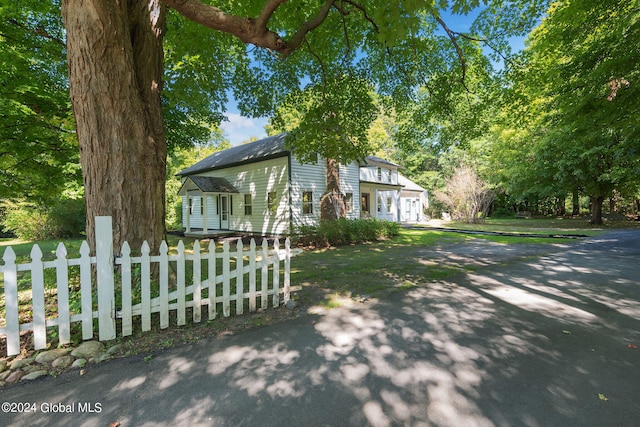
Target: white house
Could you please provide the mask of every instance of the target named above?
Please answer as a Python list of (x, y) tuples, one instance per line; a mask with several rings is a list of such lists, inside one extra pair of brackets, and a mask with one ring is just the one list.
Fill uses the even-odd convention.
[(406, 223), (417, 223), (421, 222), (425, 219), (424, 215), (424, 211), (429, 208), (429, 200), (427, 190), (403, 176), (399, 175), (399, 183), (402, 187), (400, 198), (400, 221)]
[[(200, 236), (212, 234), (222, 230), (245, 232), (263, 235), (276, 235), (285, 234), (301, 225), (317, 225), (320, 219), (320, 199), (326, 191), (326, 161), (320, 158), (314, 164), (301, 164), (285, 145), (285, 133), (217, 152), (177, 174), (183, 182), (179, 193), (183, 198), (182, 219), (186, 234)], [(375, 157), (368, 157), (363, 161), (339, 166), (340, 186), (348, 218), (376, 218), (398, 221), (402, 218), (399, 210), (402, 186), (399, 182), (398, 165)]]

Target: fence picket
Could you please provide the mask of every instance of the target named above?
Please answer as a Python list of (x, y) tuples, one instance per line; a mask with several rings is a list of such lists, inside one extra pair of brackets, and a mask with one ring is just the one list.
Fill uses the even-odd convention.
[(209, 305), (208, 306), (208, 319), (211, 320), (215, 319), (217, 314), (216, 305), (217, 292), (216, 267), (216, 247), (215, 243), (212, 238), (209, 243), (208, 250), (208, 288)]
[(243, 244), (242, 239), (238, 239), (236, 246), (236, 311), (235, 315), (243, 314), (244, 294), (244, 277), (243, 273), (244, 263), (244, 259)]
[(273, 273), (273, 306), (278, 308), (279, 304), (279, 288), (280, 286), (279, 257), (280, 244), (278, 238), (274, 238), (274, 250), (273, 265), (272, 269)]
[(261, 305), (262, 309), (268, 309), (268, 269), (269, 265), (268, 258), (268, 243), (266, 238), (263, 238), (262, 245), (261, 270)]
[(142, 331), (145, 332), (151, 330), (151, 308), (150, 285), (150, 248), (146, 240), (142, 243), (141, 252), (141, 257), (140, 262), (141, 266), (141, 303)]
[(81, 303), (82, 329), (82, 339), (85, 340), (92, 339), (94, 335), (93, 330), (93, 308), (92, 293), (91, 270), (90, 248), (87, 242), (83, 241), (80, 248), (80, 281)]
[(60, 242), (56, 251), (56, 270), (57, 286), (58, 308), (58, 321), (59, 343), (62, 344), (67, 344), (71, 342), (70, 333), (69, 293), (68, 269), (68, 265), (66, 257), (67, 253), (66, 247)]
[(256, 311), (256, 246), (255, 239), (251, 238), (250, 244), (249, 257), (249, 311), (252, 312)]
[(47, 337), (46, 334), (45, 299), (44, 276), (44, 268), (42, 260), (42, 252), (37, 244), (33, 246), (30, 254), (31, 260), (32, 288), (32, 302), (34, 348), (37, 350), (46, 348)]
[(178, 272), (178, 276), (176, 293), (177, 297), (177, 324), (181, 326), (186, 324), (186, 309), (185, 300), (186, 296), (185, 285), (185, 266), (186, 258), (185, 249), (181, 240), (178, 247), (179, 253), (177, 270)]
[(193, 271), (193, 309), (192, 314), (194, 323), (199, 323), (201, 320), (201, 294), (202, 296), (201, 279), (202, 276), (201, 271), (201, 256), (200, 245), (198, 240), (194, 241), (194, 245), (193, 252), (194, 250)]
[(290, 299), (290, 271), (291, 253), (291, 249), (290, 244), (291, 246), (290, 238), (287, 237), (285, 240), (285, 247), (284, 270), (283, 297), (283, 303), (287, 304)]
[(229, 243), (226, 239), (223, 244), (223, 290), (222, 288), (223, 296), (222, 294), (223, 302), (223, 317), (230, 317), (230, 262)]
[(160, 314), (160, 328), (165, 330), (169, 325), (169, 318), (168, 295), (168, 263), (169, 265), (168, 256), (168, 247), (165, 241), (163, 240), (159, 248), (160, 253), (159, 264), (159, 292)]
[(122, 305), (121, 309), (122, 331), (123, 336), (128, 336), (133, 333), (132, 314), (132, 276), (131, 259), (130, 255), (131, 251), (129, 244), (124, 242), (121, 249), (121, 287)]
[[(96, 255), (92, 258), (87, 241), (81, 244), (79, 258), (68, 258), (67, 249), (62, 243), (57, 246), (55, 260), (45, 262), (39, 245), (32, 246), (30, 263), (17, 264), (15, 252), (9, 246), (5, 251), (0, 271), (3, 275), (5, 324), (0, 333), (6, 335), (7, 355), (12, 356), (20, 353), (20, 330), (32, 330), (34, 346), (37, 350), (47, 347), (47, 325), (57, 325), (60, 345), (70, 342), (71, 322), (82, 322), (82, 340), (91, 339), (94, 335), (93, 320), (98, 319), (98, 339), (103, 341), (115, 338), (115, 316), (121, 318), (122, 336), (130, 336), (133, 332), (133, 316), (140, 316), (142, 332), (150, 331), (152, 314), (159, 313), (160, 327), (165, 328), (170, 325), (170, 310), (176, 310), (177, 325), (186, 325), (186, 307), (193, 308), (193, 323), (202, 322), (202, 304), (208, 304), (208, 318), (217, 318), (217, 303), (222, 302), (222, 314), (226, 317), (231, 316), (231, 301), (235, 300), (235, 314), (243, 314), (245, 298), (248, 299), (248, 309), (251, 313), (257, 309), (257, 298), (261, 299), (260, 307), (268, 308), (270, 298), (276, 307), (282, 299), (286, 303), (290, 298), (291, 286), (290, 271), (291, 257), (297, 254), (291, 251), (290, 240), (286, 238), (283, 251), (277, 238), (271, 250), (265, 237), (258, 255), (255, 239), (251, 239), (249, 246), (246, 250), (239, 239), (232, 254), (228, 240), (223, 241), (222, 254), (216, 247), (215, 241), (210, 240), (206, 253), (202, 253), (199, 240), (194, 242), (193, 255), (186, 253), (183, 241), (179, 241), (177, 255), (170, 255), (168, 245), (164, 241), (160, 246), (158, 255), (151, 256), (148, 242), (143, 242), (140, 257), (132, 257), (130, 245), (124, 241), (119, 258), (113, 258), (111, 217), (96, 217)], [(21, 326), (18, 293), (18, 272), (31, 271), (32, 322)], [(57, 318), (46, 311), (45, 273), (46, 269), (56, 269)], [(80, 313), (70, 313), (69, 270), (71, 266), (79, 266), (80, 284)], [(121, 306), (115, 307), (115, 271), (119, 271)], [(171, 262), (176, 262), (176, 290), (169, 292)], [(98, 305), (95, 312), (92, 297), (95, 264)], [(192, 283), (187, 287), (186, 276), (187, 262), (192, 262)], [(158, 283), (152, 282), (152, 272), (158, 272)], [(281, 289), (281, 269), (284, 269), (284, 283)], [(222, 274), (218, 275), (220, 268), (217, 261), (222, 261)], [(133, 301), (139, 298), (141, 302), (133, 307)], [(207, 298), (203, 298), (203, 288), (207, 289)], [(207, 262), (203, 276), (203, 259)], [(221, 283), (222, 293), (216, 288)], [(140, 294), (132, 295), (139, 288)], [(232, 283), (236, 287), (232, 295)], [(232, 272), (231, 262), (236, 265)], [(193, 300), (186, 301), (190, 294)]]
[(20, 353), (20, 338), (19, 315), (17, 279), (16, 255), (12, 248), (8, 247), (3, 255), (4, 265), (3, 269), (4, 281), (5, 303), (5, 329), (7, 336), (7, 355), (15, 355)]

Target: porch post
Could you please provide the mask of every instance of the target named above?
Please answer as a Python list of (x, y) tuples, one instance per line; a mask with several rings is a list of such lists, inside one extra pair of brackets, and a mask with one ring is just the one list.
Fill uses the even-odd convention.
[(378, 190), (379, 189), (375, 188), (374, 193), (374, 206), (372, 210), (374, 210), (375, 214), (374, 218), (379, 219), (381, 212), (377, 209), (381, 209), (381, 205), (379, 202), (379, 197)]
[(190, 215), (191, 207), (190, 198), (188, 194), (188, 192), (185, 197), (186, 203), (186, 231), (187, 233), (191, 232), (191, 219)]
[(207, 221), (208, 223), (207, 216), (207, 197), (206, 193), (203, 193), (201, 198), (203, 205), (203, 216), (202, 221), (203, 219), (203, 233), (205, 236), (208, 232), (208, 228)]

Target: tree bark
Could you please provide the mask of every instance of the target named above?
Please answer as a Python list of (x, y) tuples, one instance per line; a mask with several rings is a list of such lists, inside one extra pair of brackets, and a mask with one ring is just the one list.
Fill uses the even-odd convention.
[(344, 202), (340, 188), (339, 163), (334, 159), (327, 159), (326, 164), (326, 178), (327, 190), (321, 199), (321, 219), (326, 220), (336, 220), (341, 217), (345, 216)]
[(580, 213), (580, 201), (578, 189), (573, 191), (572, 200), (572, 215), (577, 217)]
[(162, 40), (164, 31), (166, 8), (157, 0), (62, 0), (62, 13), (66, 29), (70, 92), (75, 117), (85, 191), (87, 214), (87, 238), (91, 247), (95, 249), (94, 216), (108, 215), (113, 217), (115, 251), (118, 252), (125, 238), (136, 252), (145, 239), (154, 251), (164, 236), (166, 148), (163, 128), (160, 93), (162, 85), (163, 59)]
[(603, 196), (593, 196), (589, 199), (591, 199), (591, 220), (588, 222), (593, 225), (603, 225), (602, 214), (602, 209), (605, 197)]

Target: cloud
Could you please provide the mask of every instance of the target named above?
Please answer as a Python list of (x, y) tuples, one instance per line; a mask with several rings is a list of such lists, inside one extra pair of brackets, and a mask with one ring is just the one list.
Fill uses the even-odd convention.
[(245, 117), (235, 113), (228, 113), (227, 115), (228, 121), (221, 122), (221, 128), (232, 145), (238, 145), (254, 137), (261, 139), (267, 136), (264, 127), (267, 123), (268, 119), (264, 118), (254, 119)]

